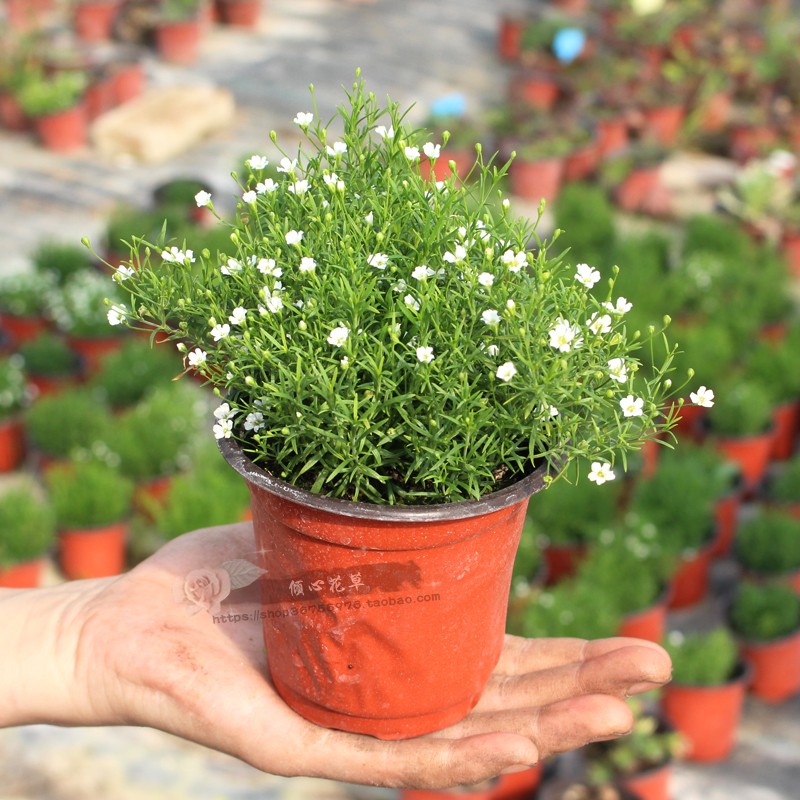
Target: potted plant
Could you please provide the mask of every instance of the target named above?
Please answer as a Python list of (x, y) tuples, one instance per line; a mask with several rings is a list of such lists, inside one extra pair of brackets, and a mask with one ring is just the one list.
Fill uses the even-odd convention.
[(87, 271), (92, 268), (91, 258), (85, 249), (81, 245), (63, 241), (43, 240), (34, 250), (31, 256), (32, 265), (35, 271), (49, 275), (54, 285), (63, 285), (75, 274)]
[(262, 10), (262, 4), (261, 0), (216, 0), (216, 5), (218, 9), (220, 18), (223, 23), (229, 25), (246, 28), (253, 28), (257, 26)]
[[(122, 261), (130, 259), (129, 244), (134, 235), (141, 236), (146, 233), (148, 238), (157, 237), (166, 220), (169, 230), (174, 225), (178, 226), (185, 217), (183, 212), (177, 220), (166, 211), (155, 209), (143, 209), (123, 204), (118, 206), (110, 213), (105, 230), (105, 250), (103, 262), (114, 267), (118, 266)], [(136, 257), (132, 260), (136, 264)]]
[(26, 131), (30, 126), (30, 122), (19, 104), (19, 94), (25, 85), (37, 79), (41, 68), (30, 48), (20, 44), (8, 35), (0, 42), (3, 51), (0, 57), (0, 126), (12, 131)]
[(108, 355), (119, 350), (124, 341), (124, 336), (108, 327), (104, 301), (108, 295), (107, 281), (99, 272), (90, 271), (75, 274), (62, 285), (48, 293), (48, 315), (74, 351), (82, 360), (85, 375), (94, 375)]
[(76, 34), (81, 41), (95, 42), (108, 40), (111, 36), (116, 16), (119, 10), (119, 0), (76, 0), (73, 10), (73, 23)]
[(670, 800), (669, 786), (674, 762), (683, 752), (683, 742), (681, 736), (653, 711), (647, 708), (641, 700), (628, 700), (634, 713), (634, 723), (631, 733), (615, 741), (595, 743), (584, 748), (585, 770), (590, 782), (597, 784), (615, 783), (643, 800)]
[(87, 76), (79, 71), (62, 71), (51, 75), (43, 74), (36, 79), (27, 82), (18, 95), (21, 108), (28, 117), (32, 119), (35, 130), (39, 139), (46, 148), (59, 152), (68, 153), (82, 148), (87, 144), (88, 128), (86, 108), (82, 101), (87, 85)]
[(51, 508), (31, 480), (0, 492), (0, 587), (13, 588), (31, 588), (39, 585), (45, 555), (54, 538), (54, 521)]
[(669, 211), (669, 197), (661, 181), (661, 168), (667, 157), (667, 152), (663, 146), (655, 142), (643, 140), (639, 140), (619, 151), (605, 161), (600, 170), (600, 180), (610, 191), (617, 206), (622, 210), (629, 213), (645, 213), (657, 216), (665, 216)]
[(133, 407), (142, 400), (153, 388), (168, 386), (171, 381), (182, 372), (182, 366), (177, 354), (171, 347), (163, 346), (152, 347), (147, 341), (139, 338), (128, 338), (118, 351), (110, 354), (104, 359), (99, 369), (90, 382), (92, 388), (106, 405), (117, 411)]
[(749, 689), (759, 699), (772, 703), (781, 702), (795, 695), (800, 689), (800, 596), (790, 587), (778, 584), (756, 585), (745, 583), (740, 585), (729, 610), (729, 619), (733, 631), (739, 640), (742, 656), (750, 665), (753, 671)]
[(764, 500), (767, 507), (776, 509), (796, 518), (800, 519), (800, 455), (796, 454), (770, 476), (765, 486)]
[(205, 206), (198, 206), (195, 199), (199, 192), (209, 192), (211, 187), (204, 181), (194, 178), (176, 178), (171, 179), (160, 185), (153, 191), (153, 199), (157, 209), (172, 219), (177, 219), (181, 217), (200, 223), (207, 223), (214, 219), (209, 209)]
[(64, 575), (71, 579), (103, 577), (119, 574), (125, 568), (125, 550), (134, 484), (107, 464), (97, 460), (69, 462), (55, 466), (46, 473), (45, 484), (54, 511), (58, 533), (59, 565)]
[(792, 585), (800, 594), (800, 520), (781, 511), (766, 507), (741, 522), (734, 545), (735, 558), (747, 577), (763, 581), (777, 579)]
[(0, 280), (0, 321), (4, 330), (11, 336), (15, 343), (19, 344), (36, 336), (47, 328), (48, 323), (46, 315), (46, 298), (54, 283), (52, 276), (31, 271), (3, 276)]
[(194, 63), (197, 59), (202, 33), (201, 11), (205, 0), (164, 0), (160, 5), (160, 19), (156, 29), (156, 41), (159, 54), (163, 59), (172, 63), (188, 65)]
[(25, 453), (24, 430), (21, 416), (26, 400), (26, 390), (24, 370), (20, 358), (13, 355), (8, 357), (0, 356), (0, 474), (13, 470), (22, 462)]
[(684, 757), (694, 761), (714, 762), (726, 759), (735, 745), (747, 687), (748, 673), (740, 658), (737, 643), (727, 627), (721, 625), (710, 630), (687, 633), (672, 631), (666, 639), (665, 646), (673, 661), (673, 681), (662, 690), (661, 706), (666, 718), (683, 737), (685, 745)]
[(75, 387), (58, 394), (42, 397), (26, 411), (24, 419), (28, 443), (38, 458), (40, 467), (46, 470), (56, 462), (69, 459), (77, 450), (88, 450), (104, 439), (113, 422), (109, 412), (90, 391), (83, 387)]
[(577, 182), (563, 187), (553, 208), (557, 226), (566, 232), (561, 237), (578, 259), (590, 263), (602, 263), (609, 259), (609, 255), (613, 250), (617, 237), (617, 229), (614, 210), (605, 191), (594, 183)]
[[(276, 606), (265, 625), (273, 684), (291, 706), (318, 723), (393, 738), (415, 735), (459, 720), (474, 702), (500, 652), (504, 616), (514, 554), (530, 493), (578, 457), (588, 458), (595, 483), (612, 478), (612, 458), (671, 425), (673, 415), (664, 413), (664, 372), (635, 387), (633, 349), (613, 294), (600, 302), (587, 289), (597, 281), (590, 266), (568, 267), (542, 243), (535, 255), (526, 248), (534, 234), (531, 222), (513, 219), (504, 203), (496, 215), (483, 211), (505, 169), (479, 162), (475, 183), (434, 185), (420, 170), (419, 157), (439, 144), (418, 139), (395, 104), (382, 110), (359, 76), (340, 111), (343, 132), (337, 140), (307, 111), (294, 117), (307, 142), (295, 159), (283, 156), (281, 182), (268, 185), (260, 179), (258, 162), (242, 180), (242, 196), (232, 230), (238, 253), (222, 262), (184, 245), (154, 247), (136, 272), (114, 276), (131, 299), (108, 310), (111, 324), (153, 325), (184, 344), (186, 359), (221, 395), (213, 430), (231, 464), (250, 483), (255, 526), (267, 551), (263, 566), (274, 580)], [(318, 646), (320, 619), (291, 614), (313, 590), (306, 577), (357, 575), (341, 589), (355, 597), (324, 622), (348, 632), (325, 656)], [(414, 565), (414, 614), (368, 594), (361, 583), (378, 589), (387, 550), (396, 548), (391, 561)], [(443, 594), (437, 568), (478, 562)], [(481, 636), (468, 638), (452, 616), (471, 597), (472, 624)], [(443, 543), (462, 527), (439, 521), (446, 516), (462, 519), (468, 531), (443, 550), (430, 547), (437, 539)], [(302, 670), (289, 662), (299, 646), (313, 657)], [(382, 709), (365, 706), (364, 680)], [(553, 314), (517, 315), (531, 303)], [(420, 536), (428, 537), (424, 558), (415, 550)], [(624, 383), (609, 376), (609, 360), (622, 375)], [(422, 534), (422, 517), (439, 533)], [(375, 653), (366, 642), (376, 637), (384, 642)], [(342, 597), (334, 580), (326, 597)], [(314, 516), (330, 522), (323, 535)], [(444, 612), (451, 621), (445, 631), (438, 621)], [(349, 542), (328, 548), (327, 537)], [(292, 543), (272, 539), (283, 530)], [(374, 615), (369, 600), (388, 613)], [(431, 643), (431, 626), (443, 633)], [(278, 523), (279, 507), (290, 516)]]
[(24, 363), (24, 368), (27, 380), (35, 389), (37, 396), (56, 393), (75, 383), (80, 375), (81, 365), (80, 358), (67, 344), (62, 337), (50, 331), (46, 331), (35, 338), (26, 342), (20, 346), (19, 351)]

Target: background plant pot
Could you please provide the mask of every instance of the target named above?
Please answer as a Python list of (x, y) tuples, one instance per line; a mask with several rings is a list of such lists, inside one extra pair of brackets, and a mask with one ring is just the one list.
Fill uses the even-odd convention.
[(79, 39), (88, 42), (104, 41), (110, 39), (114, 22), (118, 9), (118, 0), (82, 0), (75, 6), (73, 17), (75, 32)]
[(641, 800), (670, 800), (671, 795), (669, 789), (673, 768), (671, 761), (651, 769), (619, 779), (619, 784), (626, 790), (631, 792)]
[(508, 90), (509, 101), (513, 104), (541, 110), (549, 110), (553, 108), (561, 96), (561, 85), (556, 75), (543, 70), (529, 69), (523, 69), (512, 74), (509, 79)]
[(12, 471), (22, 463), (25, 455), (25, 443), (23, 422), (20, 418), (16, 417), (0, 421), (0, 473)]
[(671, 592), (668, 604), (669, 609), (682, 609), (695, 605), (704, 599), (708, 591), (710, 566), (715, 542), (715, 538), (711, 537), (707, 543), (693, 554), (682, 556), (671, 582)]
[(560, 190), (563, 176), (564, 158), (546, 158), (530, 161), (518, 156), (512, 163), (509, 169), (510, 190), (512, 194), (525, 199), (539, 200), (543, 197), (549, 203), (555, 202)]
[(800, 423), (800, 402), (792, 400), (777, 405), (773, 412), (774, 436), (770, 459), (780, 461), (789, 459), (794, 454)]
[(4, 312), (0, 312), (0, 325), (3, 329), (11, 338), (15, 346), (36, 338), (41, 333), (45, 331), (48, 327), (47, 321), (44, 317), (38, 316), (20, 316)]
[(35, 588), (40, 585), (44, 562), (44, 558), (38, 558), (7, 567), (0, 567), (0, 587), (5, 588)]
[(599, 160), (599, 152), (596, 140), (589, 143), (578, 147), (565, 158), (564, 165), (563, 179), (565, 182), (572, 181), (583, 181), (592, 177), (596, 172)]
[(597, 134), (597, 146), (599, 155), (602, 160), (614, 154), (623, 150), (628, 146), (629, 140), (628, 126), (625, 118), (621, 116), (617, 118), (599, 120), (596, 122)]
[(690, 686), (673, 682), (664, 687), (661, 701), (663, 713), (685, 740), (686, 746), (685, 757), (697, 762), (714, 762), (726, 759), (734, 747), (750, 673), (741, 663), (730, 681), (718, 686)]
[(687, 112), (682, 104), (649, 107), (643, 110), (643, 132), (645, 136), (650, 137), (661, 144), (671, 148), (676, 144)]
[(128, 528), (127, 522), (120, 522), (109, 525), (85, 530), (62, 530), (59, 534), (59, 565), (65, 576), (71, 579), (78, 579), (104, 577), (120, 574), (125, 568), (125, 553)]
[(550, 586), (575, 574), (579, 563), (586, 556), (587, 550), (586, 544), (558, 544), (548, 543), (543, 550), (543, 558), (545, 567), (546, 585)]
[(754, 695), (765, 702), (774, 703), (783, 702), (800, 692), (800, 629), (783, 638), (766, 642), (748, 641), (739, 642), (742, 656), (752, 669), (752, 673), (749, 688)]
[(620, 209), (629, 213), (638, 213), (646, 210), (660, 185), (660, 166), (649, 166), (634, 168), (614, 190), (614, 200)]
[(221, 23), (239, 27), (252, 28), (257, 25), (261, 14), (261, 0), (218, 0), (215, 4)]
[(643, 639), (657, 643), (663, 642), (666, 629), (668, 603), (670, 591), (666, 589), (658, 600), (649, 607), (645, 609), (627, 614), (623, 619), (619, 629), (619, 636)]
[(739, 512), (741, 505), (741, 498), (738, 492), (731, 492), (726, 496), (719, 499), (715, 505), (716, 536), (712, 550), (712, 558), (727, 556), (730, 552), (737, 528)]
[(503, 14), (500, 18), (497, 45), (498, 54), (503, 59), (509, 61), (515, 61), (520, 57), (522, 35), (525, 25), (525, 21), (522, 17)]
[(31, 123), (14, 95), (0, 90), (0, 125), (8, 130), (18, 132), (26, 131), (31, 127)]
[(113, 66), (111, 71), (112, 89), (115, 105), (120, 105), (136, 98), (143, 94), (146, 83), (146, 78), (143, 64), (138, 61), (128, 61)]
[(252, 464), (233, 440), (221, 439), (222, 454), (248, 483), (256, 538), (266, 575), (261, 584), (269, 671), (276, 690), (293, 709), (317, 724), (390, 739), (407, 738), (443, 728), (464, 717), (477, 701), (501, 652), (513, 562), (530, 494), (543, 487), (543, 473), (538, 471), (519, 482), (482, 500), (425, 507), (378, 506), (336, 500), (308, 493), (275, 479)]
[(36, 133), (43, 146), (56, 152), (67, 153), (81, 149), (86, 146), (88, 138), (88, 117), (86, 105), (82, 103), (64, 111), (35, 118), (33, 122)]
[(156, 41), (159, 54), (164, 60), (173, 63), (187, 65), (192, 64), (197, 60), (202, 34), (202, 27), (199, 19), (190, 19), (177, 22), (161, 23), (156, 30)]
[(774, 431), (771, 427), (770, 430), (758, 435), (734, 437), (717, 436), (715, 440), (716, 447), (721, 454), (731, 461), (739, 465), (741, 471), (743, 496), (747, 497), (751, 495), (757, 490), (765, 476), (769, 463), (774, 440)]
[(110, 354), (118, 352), (125, 340), (123, 336), (93, 337), (87, 337), (68, 335), (67, 340), (70, 347), (81, 359), (84, 375), (89, 376), (93, 375), (101, 368), (103, 360)]

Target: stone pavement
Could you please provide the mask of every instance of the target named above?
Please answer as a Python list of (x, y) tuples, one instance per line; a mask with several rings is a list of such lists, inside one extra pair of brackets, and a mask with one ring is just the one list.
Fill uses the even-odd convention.
[[(0, 133), (0, 273), (26, 268), (28, 255), (44, 236), (76, 241), (86, 234), (98, 241), (109, 211), (118, 203), (146, 204), (153, 188), (172, 176), (197, 176), (233, 195), (229, 174), (243, 156), (266, 150), (271, 127), (291, 135), (293, 114), (309, 107), (308, 84), (315, 84), (321, 115), (326, 117), (343, 97), (340, 87), (352, 83), (356, 67), (362, 67), (369, 85), (379, 96), (388, 94), (402, 105), (417, 101), (414, 113), (421, 120), (432, 100), (456, 92), (464, 94), (469, 109), (478, 110), (504, 91), (506, 69), (494, 56), (494, 38), (498, 13), (513, 4), (480, 0), (379, 0), (365, 5), (333, 0), (269, 0), (257, 32), (216, 29), (204, 45), (201, 63), (195, 69), (168, 67), (151, 58), (146, 64), (152, 86), (206, 82), (230, 88), (239, 105), (235, 124), (169, 163), (147, 166), (98, 162), (90, 151), (67, 157), (46, 153), (24, 137)], [(308, 779), (284, 779), (261, 774), (235, 760), (156, 731), (140, 729), (68, 729), (36, 726), (0, 732), (0, 800), (255, 800), (392, 800), (396, 792)], [(673, 779), (673, 800), (795, 800), (800, 793), (800, 699), (776, 708), (749, 700), (737, 749), (729, 761), (716, 766), (678, 765)], [(711, 604), (691, 613), (698, 621), (708, 621), (717, 609)], [(694, 619), (676, 617), (675, 623), (692, 624)], [(722, 588), (728, 576), (717, 576)]]

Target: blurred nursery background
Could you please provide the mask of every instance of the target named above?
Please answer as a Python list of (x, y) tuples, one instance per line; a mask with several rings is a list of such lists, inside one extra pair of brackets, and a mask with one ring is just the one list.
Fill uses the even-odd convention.
[(800, 350), (797, 304), (800, 281), (800, 71), (797, 11), (789, 0), (407, 0), (3, 0), (0, 8), (0, 587), (24, 587), (122, 573), (183, 532), (247, 518), (247, 487), (220, 457), (209, 431), (212, 394), (185, 369), (175, 349), (107, 323), (111, 268), (131, 258), (127, 244), (134, 235), (155, 240), (165, 226), (171, 240), (226, 253), (228, 232), (194, 198), (210, 191), (223, 218), (232, 214), (241, 190), (233, 177), (253, 154), (274, 155), (269, 130), (290, 141), (314, 83), (321, 118), (331, 115), (359, 66), (374, 93), (413, 106), (412, 121), (439, 141), (449, 131), (445, 154), (466, 182), (477, 142), (504, 160), (515, 154), (503, 188), (515, 212), (534, 218), (545, 200), (539, 236), (563, 230), (557, 244), (606, 275), (621, 266), (616, 292), (629, 302), (632, 327), (660, 326), (666, 309), (679, 349), (676, 384), (693, 365), (692, 385), (713, 390), (714, 406), (686, 405), (673, 448), (648, 446), (611, 482), (561, 481), (531, 501), (513, 578), (507, 629), (528, 636), (637, 636), (663, 643), (675, 661), (673, 684), (635, 704), (635, 732), (619, 741), (550, 759), (531, 770), (452, 792), (406, 792), (264, 775), (230, 758), (155, 731), (139, 729), (68, 729), (40, 726), (0, 731), (0, 800), (184, 800), (492, 798), (691, 800), (790, 800), (800, 782)]

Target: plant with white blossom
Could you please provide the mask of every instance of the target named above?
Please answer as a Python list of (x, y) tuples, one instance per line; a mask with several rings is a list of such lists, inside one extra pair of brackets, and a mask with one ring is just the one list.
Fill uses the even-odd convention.
[[(248, 158), (236, 219), (229, 225), (234, 256), (194, 251), (191, 244), (133, 243), (144, 254), (133, 275), (119, 272), (113, 278), (128, 297), (110, 308), (109, 322), (161, 330), (178, 343), (187, 367), (202, 374), (221, 399), (211, 426), (217, 438), (236, 437), (252, 460), (275, 476), (320, 494), (383, 503), (430, 503), (482, 497), (547, 462), (553, 478), (578, 457), (593, 465), (593, 482), (612, 480), (614, 460), (673, 427), (679, 406), (670, 402), (672, 346), (657, 369), (640, 369), (639, 351), (664, 331), (630, 331), (624, 318), (631, 304), (613, 291), (616, 271), (569, 263), (556, 247), (536, 237), (536, 222), (512, 216), (507, 202), (494, 203), (507, 167), (485, 159), (478, 145), (473, 180), (465, 185), (454, 175), (436, 184), (421, 162), (439, 158), (442, 144), (411, 128), (395, 103), (382, 108), (358, 77), (336, 117), (324, 124), (315, 111), (301, 111), (294, 119), (305, 139), (295, 154), (281, 151), (274, 131), (270, 136), (279, 153), (276, 181), (264, 182), (265, 155)], [(214, 210), (213, 199), (201, 194), (196, 201)]]

